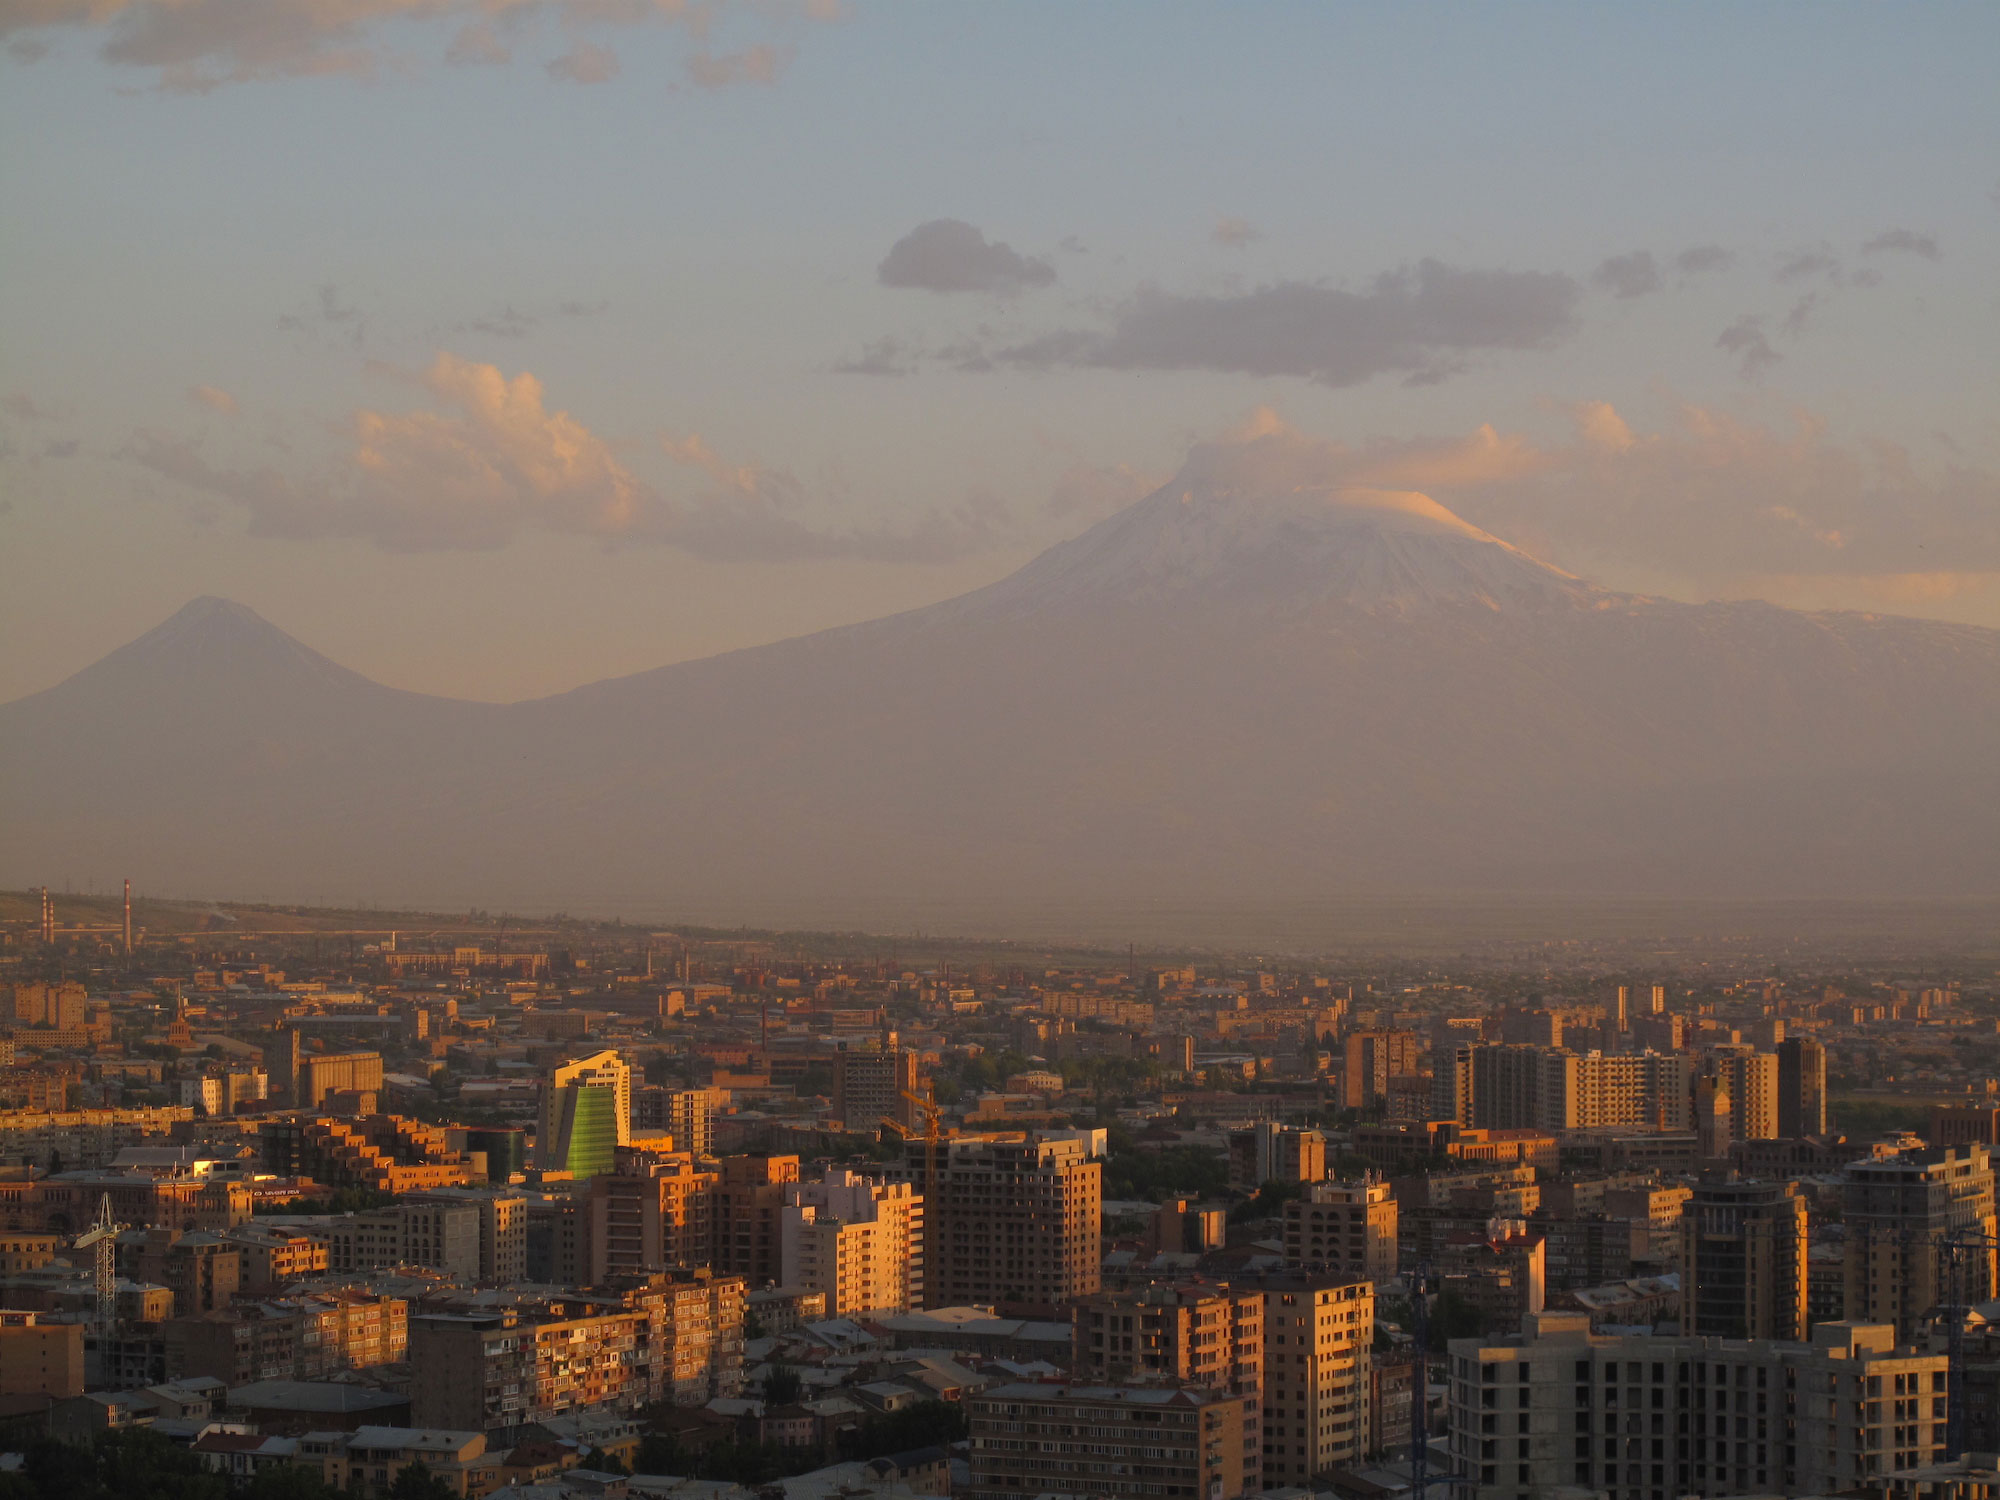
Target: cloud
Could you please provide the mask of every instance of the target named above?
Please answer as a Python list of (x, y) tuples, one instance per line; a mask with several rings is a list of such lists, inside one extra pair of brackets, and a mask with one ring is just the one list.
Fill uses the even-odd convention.
[(838, 362), (832, 367), (839, 373), (897, 377), (913, 374), (915, 367), (910, 357), (910, 352), (901, 341), (891, 337), (885, 337), (872, 341), (860, 354)]
[(307, 332), (315, 329), (344, 336), (356, 347), (365, 342), (367, 329), (366, 318), (359, 309), (342, 301), (339, 289), (334, 284), (325, 284), (318, 288), (314, 302), (307, 311), (282, 315), (278, 318), (278, 328), (293, 332)]
[(1839, 279), (1840, 263), (1837, 257), (1823, 248), (1788, 253), (1780, 262), (1773, 278), (1782, 284), (1823, 275), (1835, 281)]
[(1254, 241), (1262, 238), (1262, 232), (1244, 218), (1225, 216), (1218, 220), (1210, 235), (1214, 242), (1228, 248), (1244, 248)]
[(1773, 365), (1781, 361), (1783, 357), (1770, 343), (1763, 330), (1763, 318), (1745, 313), (1717, 337), (1716, 346), (1737, 357), (1740, 374), (1746, 379), (1755, 379)]
[(1651, 252), (1640, 250), (1605, 259), (1592, 274), (1592, 283), (1621, 299), (1637, 298), (1658, 291), (1663, 284), (1659, 266)]
[[(47, 33), (64, 28), (100, 34), (99, 55), (109, 64), (152, 71), (160, 88), (172, 92), (203, 94), (227, 85), (286, 78), (338, 76), (373, 79), (408, 67), (395, 45), (422, 37), (410, 22), (457, 22), (443, 60), (459, 65), (502, 65), (513, 58), (502, 31), (531, 16), (553, 15), (573, 34), (592, 26), (678, 25), (699, 48), (686, 60), (690, 78), (704, 88), (773, 81), (790, 57), (790, 48), (762, 42), (728, 53), (710, 52), (704, 41), (712, 21), (710, 8), (693, 0), (18, 0), (0, 7), (0, 31), (17, 57), (31, 57), (47, 49)], [(552, 76), (565, 81), (600, 82), (616, 75), (617, 59), (606, 47), (577, 38), (570, 51), (547, 65)], [(747, 6), (743, 13), (775, 26), (794, 12), (809, 20), (838, 19), (828, 6), (810, 0), (800, 7)]]
[(1173, 476), (1165, 473), (1150, 473), (1125, 464), (1103, 466), (1078, 463), (1071, 465), (1060, 475), (1044, 508), (1048, 516), (1068, 520), (1079, 518), (1094, 521), (1122, 509), (1157, 489)]
[(238, 409), (237, 399), (227, 391), (209, 385), (197, 385), (190, 388), (189, 394), (191, 399), (223, 415), (235, 415)]
[(1677, 254), (1672, 263), (1676, 271), (1686, 275), (1702, 274), (1727, 270), (1735, 264), (1735, 255), (1725, 248), (1717, 245), (1705, 245), (1690, 248)]
[(547, 63), (546, 70), (552, 79), (587, 85), (607, 82), (619, 74), (620, 64), (616, 52), (581, 40), (570, 52)]
[(458, 32), (446, 54), (446, 60), (452, 64), (497, 66), (512, 62), (512, 49), (503, 42), (490, 22), (480, 21), (467, 24)]
[(1147, 287), (1114, 312), (1108, 328), (1058, 331), (991, 355), (995, 361), (1036, 366), (1081, 366), (1136, 370), (1217, 370), (1261, 376), (1296, 376), (1334, 387), (1355, 385), (1381, 374), (1402, 374), (1413, 384), (1436, 383), (1463, 368), (1465, 357), (1482, 351), (1540, 349), (1558, 342), (1574, 328), (1579, 286), (1561, 273), (1463, 270), (1425, 259), (1416, 266), (1379, 275), (1364, 291), (1349, 291), (1296, 281), (1277, 282), (1242, 294), (1184, 296)]
[(1046, 260), (1024, 256), (999, 241), (989, 242), (975, 226), (955, 219), (940, 219), (921, 224), (895, 243), (877, 268), (878, 281), (884, 286), (927, 290), (936, 293), (985, 293), (1005, 295), (1054, 284), (1056, 269)]
[(689, 56), (686, 63), (689, 79), (702, 89), (717, 89), (745, 83), (772, 85), (792, 60), (793, 49), (769, 44), (758, 44), (738, 52), (717, 54), (706, 51), (697, 51)]
[(1823, 304), (1822, 294), (1817, 291), (1810, 291), (1801, 296), (1792, 306), (1780, 324), (1780, 330), (1789, 337), (1796, 338), (1804, 333), (1813, 316)]
[(38, 402), (30, 395), (24, 392), (13, 392), (0, 399), (0, 410), (4, 410), (7, 414), (24, 420), (37, 421), (58, 419), (58, 412)]
[[(1683, 592), (1709, 598), (1763, 593), (1762, 579), (1820, 579), (1812, 599), (1855, 607), (1885, 607), (1893, 595), (1911, 606), (1981, 588), (2000, 565), (2000, 476), (1955, 461), (1926, 474), (1906, 451), (1890, 443), (1836, 443), (1818, 420), (1802, 416), (1787, 430), (1744, 421), (1712, 408), (1681, 405), (1663, 431), (1639, 432), (1607, 402), (1583, 402), (1569, 409), (1573, 437), (1544, 445), (1485, 426), (1465, 436), (1322, 446), (1320, 464), (1332, 483), (1425, 491), (1477, 525), (1584, 576), (1670, 580)], [(1803, 586), (1793, 584), (1782, 598), (1804, 600)]]
[(1905, 229), (1890, 229), (1874, 237), (1861, 247), (1861, 254), (1906, 253), (1934, 261), (1941, 258), (1940, 246), (1935, 237)]
[(291, 475), (271, 465), (241, 469), (213, 459), (201, 444), (171, 434), (136, 432), (118, 456), (192, 490), (228, 501), (246, 512), (251, 535), (280, 539), (359, 538), (392, 551), (499, 549), (529, 530), (588, 537), (615, 544), (665, 546), (724, 561), (836, 558), (932, 562), (991, 547), (1007, 534), (998, 502), (980, 496), (922, 514), (903, 528), (816, 526), (806, 489), (790, 474), (751, 463), (727, 463), (698, 435), (660, 441), (660, 455), (699, 482), (682, 497), (636, 473), (606, 440), (565, 410), (550, 410), (538, 379), (441, 352), (415, 380), (431, 397), (428, 409), (353, 412), (347, 450), (309, 475)]

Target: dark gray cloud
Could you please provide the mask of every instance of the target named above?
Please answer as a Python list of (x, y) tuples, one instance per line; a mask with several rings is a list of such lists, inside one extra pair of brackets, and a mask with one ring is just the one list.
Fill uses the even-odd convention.
[(1935, 237), (1906, 229), (1890, 229), (1873, 238), (1862, 246), (1861, 254), (1902, 253), (1912, 254), (1931, 260), (1941, 259), (1940, 246)]
[(1796, 301), (1780, 324), (1781, 331), (1789, 337), (1796, 338), (1803, 334), (1811, 320), (1823, 303), (1822, 294), (1816, 290), (1806, 293)]
[(1361, 292), (1299, 282), (1279, 282), (1237, 295), (1184, 296), (1146, 288), (1115, 312), (1107, 330), (1060, 330), (990, 356), (997, 362), (1042, 366), (1087, 366), (1121, 369), (1205, 369), (1265, 376), (1297, 376), (1330, 386), (1354, 385), (1381, 374), (1400, 374), (1416, 383), (1435, 382), (1462, 368), (1464, 356), (1481, 351), (1534, 349), (1553, 345), (1573, 330), (1580, 286), (1561, 273), (1463, 270), (1429, 260), (1382, 275)]
[(1754, 379), (1784, 357), (1771, 345), (1763, 329), (1763, 318), (1747, 313), (1723, 331), (1716, 341), (1717, 346), (1737, 358), (1741, 375), (1746, 379)]
[(1592, 283), (1621, 299), (1637, 298), (1658, 291), (1663, 281), (1659, 265), (1650, 251), (1640, 250), (1605, 259), (1592, 274)]
[(885, 286), (926, 290), (937, 293), (973, 293), (1010, 294), (1054, 284), (1056, 269), (1045, 260), (1021, 255), (1006, 244), (988, 240), (975, 226), (955, 219), (939, 219), (918, 226), (897, 242), (878, 266), (878, 280)]

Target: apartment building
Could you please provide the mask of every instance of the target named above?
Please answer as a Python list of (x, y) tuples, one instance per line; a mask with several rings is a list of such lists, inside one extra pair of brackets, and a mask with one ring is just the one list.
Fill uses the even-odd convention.
[[(1102, 1167), (1081, 1139), (1029, 1136), (957, 1136), (937, 1149), (934, 1191), (925, 1195), (925, 1297), (935, 1306), (999, 1302), (1052, 1308), (1098, 1290), (1101, 1283)], [(907, 1144), (912, 1175), (921, 1193), (926, 1171), (927, 1142), (913, 1140)]]
[(1374, 1287), (1369, 1281), (1305, 1276), (1266, 1279), (1262, 1482), (1267, 1486), (1306, 1485), (1335, 1467), (1356, 1464), (1366, 1455), (1370, 1429), (1368, 1365), (1374, 1333)]
[(1697, 1184), (1681, 1216), (1682, 1327), (1691, 1334), (1786, 1342), (1803, 1340), (1808, 1334), (1809, 1246), (1808, 1205), (1796, 1183), (1714, 1179)]
[(556, 1299), (522, 1308), (425, 1314), (409, 1321), (409, 1358), (412, 1368), (412, 1420), (418, 1425), (482, 1431), (601, 1408), (630, 1410), (658, 1400), (696, 1406), (740, 1391), (744, 1292), (741, 1278), (695, 1273), (641, 1277), (619, 1292)]
[(1312, 1185), (1305, 1197), (1288, 1201), (1285, 1206), (1285, 1254), (1289, 1263), (1379, 1282), (1397, 1275), (1399, 1206), (1387, 1182), (1366, 1179), (1353, 1182), (1322, 1182)]
[(1232, 1132), (1229, 1139), (1229, 1173), (1232, 1186), (1253, 1188), (1267, 1181), (1318, 1183), (1326, 1176), (1325, 1137), (1317, 1130), (1263, 1122), (1246, 1130)]
[(1450, 1441), (1460, 1492), (1471, 1500), (1534, 1500), (1572, 1486), (1615, 1500), (1670, 1500), (1689, 1494), (1833, 1494), (1859, 1491), (1942, 1456), (1948, 1357), (1898, 1345), (1891, 1326), (1844, 1323), (1818, 1324), (1809, 1343), (1592, 1334), (1587, 1312), (1546, 1312), (1525, 1317), (1520, 1334), (1450, 1343)]
[(168, 1379), (211, 1377), (234, 1387), (262, 1380), (322, 1380), (345, 1371), (399, 1362), (407, 1349), (407, 1303), (345, 1288), (333, 1291), (238, 1304), (229, 1309), (164, 1322), (160, 1328)]
[(720, 1179), (713, 1191), (712, 1221), (714, 1238), (712, 1264), (719, 1271), (741, 1274), (754, 1289), (783, 1282), (781, 1223), (788, 1185), (799, 1182), (800, 1161), (796, 1155), (747, 1155), (723, 1158), (720, 1163)]
[(1052, 1494), (1124, 1500), (1166, 1496), (1195, 1500), (1234, 1500), (1251, 1489), (1252, 1475), (1243, 1446), (1243, 1398), (1198, 1389), (1065, 1386), (1020, 1383), (1000, 1386), (969, 1399), (971, 1500), (1029, 1500)]
[(467, 1280), (480, 1280), (480, 1211), (475, 1205), (422, 1199), (405, 1201), (382, 1208), (340, 1216), (332, 1221), (328, 1229), (328, 1268), (335, 1273), (349, 1273), (404, 1266), (422, 1266)]
[(527, 1199), (523, 1192), (468, 1187), (438, 1189), (422, 1194), (417, 1201), (471, 1208), (478, 1216), (478, 1246), (476, 1280), (501, 1284), (526, 1278), (526, 1245)]
[(1561, 1047), (1499, 1045), (1467, 1047), (1456, 1065), (1469, 1069), (1469, 1078), (1453, 1085), (1463, 1091), (1461, 1123), (1483, 1128), (1555, 1131), (1631, 1127), (1676, 1131), (1690, 1129), (1689, 1083), (1691, 1063), (1685, 1056), (1652, 1052), (1633, 1054), (1578, 1053)]
[[(1842, 1197), (1845, 1226), (1846, 1317), (1850, 1320), (1893, 1324), (1902, 1338), (1914, 1337), (1925, 1316), (1942, 1302), (1980, 1303), (1994, 1297), (1996, 1219), (1994, 1173), (1988, 1148), (1980, 1143), (1906, 1150), (1889, 1157), (1852, 1163), (1846, 1169)], [(1940, 1278), (1941, 1249), (1957, 1241), (1958, 1274)]]
[(834, 1115), (848, 1132), (875, 1135), (885, 1118), (909, 1129), (915, 1122), (915, 1112), (905, 1094), (916, 1092), (918, 1083), (918, 1057), (896, 1045), (895, 1033), (890, 1033), (881, 1050), (859, 1050), (844, 1046), (834, 1056)]
[(1420, 1073), (1420, 1045), (1416, 1032), (1399, 1030), (1354, 1032), (1345, 1039), (1342, 1076), (1342, 1100), (1344, 1107), (1367, 1110), (1385, 1103), (1390, 1093), (1390, 1078)]
[(1747, 1044), (1726, 1044), (1712, 1049), (1709, 1067), (1730, 1098), (1731, 1142), (1775, 1139), (1780, 1136), (1780, 1116), (1779, 1058), (1775, 1053), (1759, 1052)]
[(1262, 1467), (1262, 1403), (1265, 1348), (1263, 1291), (1218, 1284), (1156, 1284), (1128, 1291), (1104, 1291), (1072, 1304), (1072, 1378), (1091, 1385), (1181, 1384), (1243, 1398), (1246, 1485), (1255, 1490)]
[(805, 1288), (825, 1295), (826, 1317), (858, 1317), (873, 1313), (899, 1313), (924, 1306), (923, 1205), (911, 1184), (878, 1182), (842, 1169), (830, 1168), (819, 1182), (788, 1184), (781, 1219), (781, 1283), (788, 1287)]
[(716, 1089), (691, 1089), (679, 1090), (650, 1085), (634, 1092), (632, 1107), (632, 1131), (640, 1135), (664, 1133), (672, 1136), (675, 1149), (701, 1157), (712, 1155), (714, 1121), (726, 1100), (724, 1091)]
[(325, 1273), (329, 1268), (330, 1243), (323, 1235), (252, 1222), (234, 1227), (223, 1237), (241, 1249), (240, 1290), (248, 1292), (265, 1292), (303, 1278)]
[(1826, 1097), (1826, 1059), (1824, 1046), (1815, 1039), (1804, 1037), (1787, 1037), (1777, 1045), (1778, 1075), (1778, 1138), (1790, 1139), (1827, 1134)]
[(720, 1174), (698, 1168), (692, 1156), (682, 1152), (662, 1153), (623, 1147), (614, 1153), (614, 1167), (593, 1177), (583, 1206), (586, 1279), (593, 1285), (619, 1275), (641, 1275), (665, 1269), (708, 1265), (713, 1242), (712, 1196)]

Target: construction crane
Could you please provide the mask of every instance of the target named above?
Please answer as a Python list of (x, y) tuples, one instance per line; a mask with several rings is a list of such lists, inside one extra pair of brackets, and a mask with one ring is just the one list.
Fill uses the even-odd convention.
[(93, 1227), (76, 1239), (74, 1248), (93, 1250), (96, 1320), (101, 1333), (110, 1334), (116, 1322), (116, 1244), (120, 1226), (114, 1221), (109, 1193), (101, 1195), (98, 1216)]

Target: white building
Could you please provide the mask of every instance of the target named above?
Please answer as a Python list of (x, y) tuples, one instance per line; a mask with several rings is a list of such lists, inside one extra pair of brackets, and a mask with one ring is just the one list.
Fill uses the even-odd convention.
[(821, 1181), (786, 1185), (780, 1221), (782, 1283), (825, 1294), (827, 1319), (883, 1312), (898, 1313), (923, 1306), (923, 1201), (910, 1184), (877, 1182), (842, 1169), (829, 1169)]

